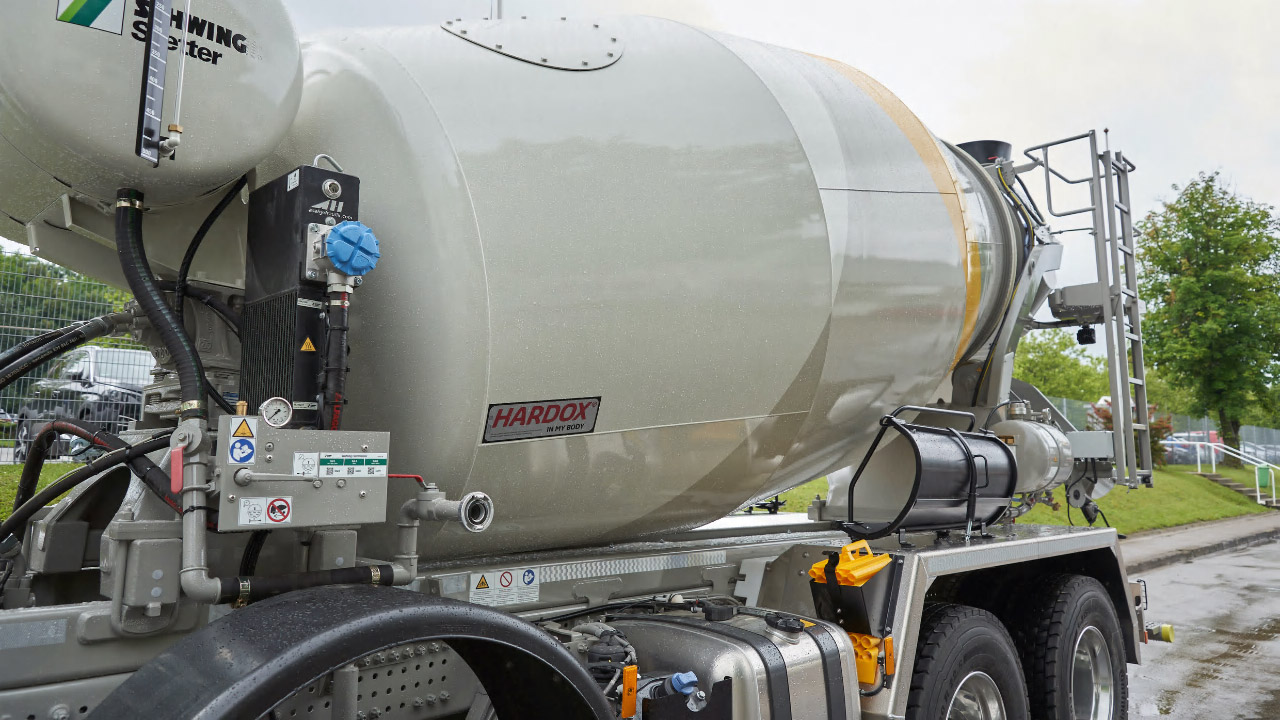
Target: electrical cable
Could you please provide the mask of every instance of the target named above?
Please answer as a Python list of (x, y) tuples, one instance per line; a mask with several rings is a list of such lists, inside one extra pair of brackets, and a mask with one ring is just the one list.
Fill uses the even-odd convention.
[[(185, 292), (187, 296), (204, 304), (224, 321), (232, 332), (239, 338), (241, 330), (241, 324), (239, 316), (223, 301), (212, 293), (196, 287), (187, 286)], [(157, 283), (161, 289), (167, 291), (174, 291), (176, 286), (175, 281), (161, 280)]]
[(174, 289), (175, 294), (174, 307), (177, 311), (181, 312), (183, 300), (188, 292), (187, 284), (188, 276), (196, 254), (205, 238), (214, 224), (233, 200), (243, 189), (247, 183), (247, 175), (239, 178), (232, 187), (206, 217), (189, 244), (180, 265)]
[(1030, 204), (1036, 218), (1042, 225), (1045, 224), (1042, 214), (1029, 190), (1020, 175), (1015, 175), (1015, 179), (1023, 191), (1025, 198)]

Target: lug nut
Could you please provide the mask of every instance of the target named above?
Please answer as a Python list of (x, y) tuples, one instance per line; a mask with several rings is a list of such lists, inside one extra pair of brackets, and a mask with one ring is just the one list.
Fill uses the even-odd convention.
[(422, 708), (425, 704), (425, 700), (420, 697), (415, 697), (412, 702), (413, 706), (416, 708)]

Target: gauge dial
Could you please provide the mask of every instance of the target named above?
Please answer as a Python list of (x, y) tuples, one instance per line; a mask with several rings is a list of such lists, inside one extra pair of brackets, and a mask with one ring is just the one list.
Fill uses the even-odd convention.
[(290, 422), (293, 410), (292, 404), (286, 398), (274, 397), (263, 402), (259, 408), (260, 415), (265, 422), (272, 427), (281, 428)]

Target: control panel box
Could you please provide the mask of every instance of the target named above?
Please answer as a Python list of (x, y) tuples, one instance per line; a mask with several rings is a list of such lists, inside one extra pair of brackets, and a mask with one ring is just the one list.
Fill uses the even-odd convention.
[(245, 531), (267, 529), (291, 529), (383, 523), (387, 514), (389, 433), (370, 431), (327, 431), (275, 428), (256, 416), (222, 416), (219, 420), (213, 479), (217, 490), (218, 531)]

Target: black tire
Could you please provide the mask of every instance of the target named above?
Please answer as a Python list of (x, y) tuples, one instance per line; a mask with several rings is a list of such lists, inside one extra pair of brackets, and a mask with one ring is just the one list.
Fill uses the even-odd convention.
[(906, 712), (907, 720), (946, 720), (962, 683), (977, 673), (983, 673), (995, 684), (1004, 708), (1004, 717), (1008, 720), (1028, 720), (1029, 716), (1023, 673), (1014, 644), (1007, 630), (994, 615), (978, 608), (952, 604), (938, 604), (927, 607), (923, 616)]
[[(1056, 575), (1046, 578), (1019, 618), (1014, 620), (1011, 628), (1021, 656), (1033, 716), (1047, 720), (1072, 720), (1097, 717), (1123, 720), (1127, 719), (1127, 669), (1123, 637), (1115, 608), (1105, 588), (1094, 578), (1078, 575)], [(1076, 653), (1079, 648), (1087, 655), (1091, 642), (1083, 639), (1090, 628), (1097, 632), (1089, 638), (1104, 640), (1110, 673), (1106, 673), (1100, 658), (1092, 662), (1095, 673), (1110, 674), (1110, 702), (1099, 705), (1092, 691), (1082, 691), (1093, 684), (1082, 673), (1078, 683), (1074, 683)], [(1076, 693), (1072, 685), (1081, 686), (1082, 692)]]

